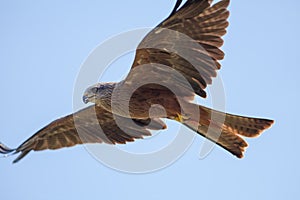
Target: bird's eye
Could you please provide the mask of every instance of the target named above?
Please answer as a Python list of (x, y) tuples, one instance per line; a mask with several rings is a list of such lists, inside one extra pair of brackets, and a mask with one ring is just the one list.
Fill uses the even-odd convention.
[(99, 89), (98, 87), (94, 87), (93, 89), (92, 87), (92, 92), (94, 93), (98, 93)]

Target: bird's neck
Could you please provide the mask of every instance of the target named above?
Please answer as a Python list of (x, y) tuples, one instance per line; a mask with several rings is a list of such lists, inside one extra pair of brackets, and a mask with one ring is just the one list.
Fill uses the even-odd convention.
[(111, 83), (109, 87), (106, 89), (108, 90), (104, 99), (101, 100), (101, 105), (104, 109), (113, 113), (120, 116), (126, 117), (130, 117), (129, 113), (129, 101), (131, 96), (130, 91), (130, 86), (129, 86), (121, 81), (122, 82), (115, 83)]

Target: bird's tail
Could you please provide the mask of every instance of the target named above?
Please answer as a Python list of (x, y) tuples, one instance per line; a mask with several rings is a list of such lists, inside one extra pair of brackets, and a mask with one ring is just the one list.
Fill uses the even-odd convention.
[(240, 116), (221, 112), (202, 106), (192, 104), (192, 109), (194, 113), (198, 108), (199, 112), (199, 115), (192, 115), (189, 117), (183, 117), (181, 122), (188, 127), (195, 131), (199, 134), (214, 142), (228, 151), (239, 158), (242, 158), (244, 153), (245, 149), (248, 145), (242, 136), (251, 138), (259, 136), (264, 130), (269, 128), (273, 124), (273, 120), (264, 119), (249, 117)]

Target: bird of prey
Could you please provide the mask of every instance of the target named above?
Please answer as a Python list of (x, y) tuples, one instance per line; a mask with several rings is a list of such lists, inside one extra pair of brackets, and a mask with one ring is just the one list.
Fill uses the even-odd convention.
[[(228, 23), (229, 12), (227, 8), (230, 0), (222, 0), (214, 4), (211, 0), (188, 0), (182, 5), (182, 0), (177, 0), (175, 7), (169, 16), (145, 36), (136, 49), (136, 54), (130, 72), (124, 80), (114, 83), (98, 83), (86, 89), (83, 98), (84, 103), (93, 103), (89, 107), (54, 121), (40, 130), (15, 149), (11, 149), (0, 142), (0, 153), (4, 154), (15, 153), (21, 153), (13, 162), (17, 162), (31, 151), (38, 151), (48, 149), (57, 149), (85, 143), (95, 143), (124, 144), (152, 134), (149, 130), (158, 130), (165, 129), (167, 125), (160, 119), (164, 118), (175, 120), (215, 143), (232, 154), (239, 158), (243, 158), (245, 149), (248, 145), (243, 137), (256, 137), (273, 124), (272, 120), (241, 116), (221, 112), (193, 103), (195, 96), (206, 97), (205, 87), (211, 83), (221, 66), (219, 62), (225, 56), (220, 48), (223, 44), (222, 38), (225, 34)], [(139, 85), (141, 81), (145, 81), (144, 85)], [(164, 112), (160, 112), (162, 107)]]

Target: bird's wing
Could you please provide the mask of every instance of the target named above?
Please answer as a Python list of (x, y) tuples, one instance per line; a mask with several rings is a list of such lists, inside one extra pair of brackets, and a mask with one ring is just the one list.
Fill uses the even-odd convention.
[[(13, 163), (17, 162), (30, 152), (31, 150), (38, 151), (48, 149), (57, 149), (65, 147), (70, 147), (78, 144), (89, 143), (102, 143), (102, 142), (110, 144), (122, 143), (130, 142), (143, 137), (151, 135), (150, 131), (146, 129), (159, 130), (167, 127), (160, 119), (137, 120), (126, 118), (114, 115), (111, 113), (98, 106), (90, 106), (75, 113), (56, 120), (51, 123), (40, 130), (17, 148), (15, 149), (15, 153), (21, 153)], [(12, 151), (0, 143), (0, 153), (8, 153)]]
[[(176, 6), (169, 17), (147, 34), (139, 45), (136, 51), (136, 55), (130, 72), (125, 81), (131, 83), (135, 76), (141, 77), (150, 73), (148, 67), (140, 68), (140, 66), (151, 65), (155, 65), (159, 64), (165, 66), (155, 70), (158, 75), (164, 78), (166, 82), (172, 83), (180, 87), (186, 88), (184, 84), (188, 82), (190, 88), (198, 95), (202, 97), (206, 97), (206, 93), (204, 90), (208, 84), (211, 84), (212, 78), (217, 75), (216, 70), (220, 69), (219, 60), (223, 59), (224, 55), (220, 48), (223, 44), (222, 36), (226, 33), (226, 29), (229, 24), (227, 20), (229, 16), (229, 12), (227, 8), (229, 4), (229, 0), (223, 0), (211, 6), (211, 0), (189, 0), (178, 10), (181, 0), (177, 0)], [(181, 80), (175, 73), (171, 75), (170, 74), (170, 69), (178, 71), (185, 80)]]

